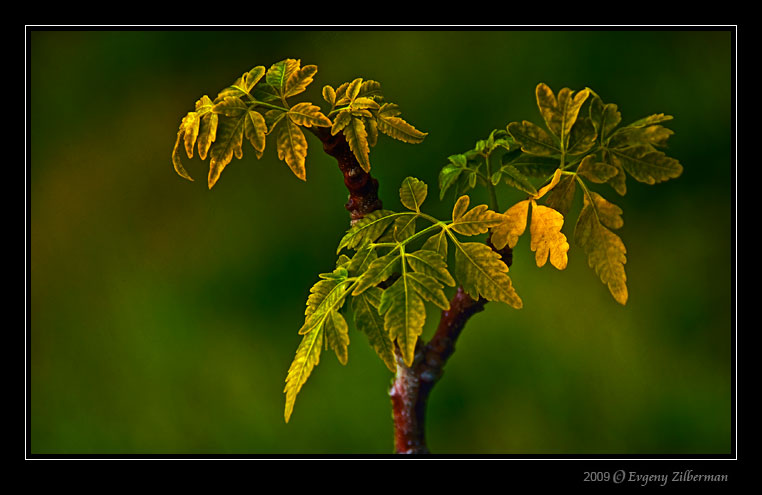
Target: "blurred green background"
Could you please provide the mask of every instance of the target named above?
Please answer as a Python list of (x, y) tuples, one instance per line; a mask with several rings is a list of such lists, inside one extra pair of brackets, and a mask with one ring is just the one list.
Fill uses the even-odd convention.
[[(33, 31), (29, 34), (30, 160), (30, 449), (33, 454), (358, 454), (391, 453), (393, 446), (388, 386), (392, 377), (363, 336), (352, 327), (349, 364), (342, 366), (327, 352), (298, 397), (290, 424), (283, 423), (283, 381), (297, 345), (308, 288), (335, 263), (335, 247), (348, 224), (341, 173), (310, 134), (306, 184), (298, 180), (276, 156), (272, 143), (258, 162), (249, 148), (228, 166), (211, 192), (205, 186), (208, 162), (184, 161), (195, 182), (184, 181), (173, 170), (170, 157), (180, 119), (203, 93), (212, 96), (250, 68), (293, 57), (320, 67), (314, 83), (300, 100), (323, 104), (319, 88), (360, 77), (381, 81), (387, 99), (399, 104), (407, 121), (430, 134), (422, 145), (408, 145), (382, 136), (370, 155), (386, 208), (398, 209), (397, 187), (405, 176), (414, 175), (429, 183), (428, 212), (447, 218), (452, 200), (439, 202), (435, 178), (448, 155), (464, 151), (493, 130), (515, 120), (541, 121), (534, 100), (534, 86), (544, 81), (554, 89), (592, 87), (605, 101), (618, 104), (625, 123), (659, 111), (675, 116), (668, 154), (684, 164), (683, 177), (653, 187), (628, 179), (628, 193), (622, 199), (609, 188), (597, 189), (624, 209), (629, 299), (626, 308), (616, 304), (588, 266), (581, 250), (572, 244), (567, 271), (536, 267), (525, 235), (517, 246), (510, 275), (525, 304), (520, 312), (494, 303), (471, 320), (430, 400), (427, 431), (432, 452), (458, 454), (724, 454), (731, 450), (732, 111), (731, 33), (727, 31), (461, 31), (255, 30)], [(520, 197), (506, 189), (499, 196), (505, 208)], [(438, 318), (432, 306), (424, 337), (428, 339)]]

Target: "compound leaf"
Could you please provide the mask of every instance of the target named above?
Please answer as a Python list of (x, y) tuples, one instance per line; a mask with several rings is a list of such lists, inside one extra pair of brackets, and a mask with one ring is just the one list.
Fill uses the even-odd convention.
[(300, 69), (300, 60), (286, 59), (272, 65), (267, 71), (265, 77), (266, 82), (273, 88), (280, 97), (285, 98), (286, 94), (286, 85), (290, 77)]
[(383, 133), (393, 138), (407, 143), (416, 144), (421, 143), (428, 134), (418, 130), (413, 126), (398, 116), (398, 108), (394, 104), (385, 103), (380, 108), (377, 114), (378, 130)]
[(426, 315), (424, 300), (412, 286), (411, 278), (403, 275), (393, 283), (390, 287), (383, 291), (378, 310), (384, 317), (384, 326), (391, 339), (397, 342), (406, 366), (412, 366), (414, 355), (415, 345), (425, 323)]
[(507, 130), (513, 138), (521, 147), (522, 151), (533, 155), (544, 156), (556, 155), (561, 153), (558, 143), (543, 129), (531, 122), (527, 121), (522, 121), (521, 123), (515, 122), (511, 123), (507, 126)]
[(567, 143), (572, 129), (577, 119), (580, 109), (591, 92), (587, 89), (580, 91), (575, 95), (573, 91), (568, 88), (564, 88), (559, 91), (557, 99), (550, 87), (541, 82), (536, 88), (536, 97), (539, 110), (548, 128), (553, 134), (559, 138), (563, 149), (566, 149)]
[(681, 164), (676, 159), (669, 157), (663, 153), (658, 151), (654, 151), (651, 147), (643, 145), (619, 149), (611, 149), (609, 150), (613, 157), (632, 177), (641, 182), (648, 184), (653, 184), (677, 177), (681, 175), (683, 169)]
[(307, 86), (313, 82), (313, 78), (318, 69), (316, 65), (307, 65), (292, 72), (286, 81), (283, 95), (286, 98), (296, 95), (305, 91)]
[(246, 112), (244, 127), (244, 135), (250, 142), (260, 157), (264, 150), (267, 131), (267, 126), (264, 117), (258, 112), (251, 110)]
[(228, 163), (232, 160), (233, 156), (240, 159), (242, 156), (242, 146), (244, 131), (244, 112), (237, 118), (221, 118), (218, 123), (216, 138), (210, 150), (210, 167), (208, 179), (208, 186), (210, 190), (216, 183), (220, 175)]

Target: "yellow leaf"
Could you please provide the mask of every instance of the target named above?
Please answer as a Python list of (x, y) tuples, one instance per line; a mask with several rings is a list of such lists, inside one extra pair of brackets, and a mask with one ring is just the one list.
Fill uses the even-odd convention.
[(352, 117), (343, 129), (343, 131), (350, 148), (353, 152), (358, 162), (365, 172), (369, 172), (371, 167), (369, 159), (369, 148), (367, 131), (361, 119)]
[(513, 249), (517, 243), (519, 237), (525, 232), (527, 220), (530, 200), (525, 200), (517, 203), (507, 210), (503, 215), (504, 222), (493, 228), (491, 236), (491, 242), (496, 249), (503, 249), (506, 245)]
[(324, 331), (324, 327), (320, 326), (313, 331), (305, 335), (297, 349), (295, 357), (289, 368), (284, 391), (286, 395), (286, 402), (284, 416), (286, 424), (288, 422), (292, 413), (296, 397), (299, 392), (311, 373), (314, 367), (318, 365), (323, 344)]
[(457, 221), (466, 211), (469, 205), (470, 201), (470, 197), (466, 195), (461, 195), (458, 199), (455, 204), (453, 209), (452, 216), (453, 222)]
[(288, 115), (296, 124), (307, 127), (315, 126), (320, 127), (327, 127), (332, 125), (331, 121), (321, 112), (319, 107), (309, 102), (299, 102), (288, 110)]
[(591, 92), (587, 89), (582, 90), (575, 95), (573, 91), (568, 88), (564, 88), (558, 92), (558, 99), (546, 84), (540, 83), (536, 88), (536, 96), (538, 107), (547, 125), (549, 130), (559, 138), (561, 142), (562, 149), (566, 149), (569, 135), (573, 126), (577, 119), (580, 108)]
[(530, 228), (531, 240), (530, 249), (536, 253), (536, 265), (541, 268), (549, 258), (552, 265), (561, 271), (566, 268), (568, 261), (567, 253), (570, 248), (566, 237), (561, 231), (564, 221), (563, 215), (551, 208), (532, 202), (532, 216)]
[(559, 167), (555, 172), (552, 178), (550, 183), (540, 189), (534, 197), (534, 200), (539, 199), (556, 186), (559, 182), (562, 174), (562, 171)]
[[(491, 228), (496, 226), (504, 222), (504, 218), (502, 214), (490, 210), (486, 204), (476, 206), (465, 213), (458, 215), (450, 226), (457, 233), (468, 236), (481, 234), (486, 232)], [(461, 207), (465, 203), (461, 203)]]
[(278, 156), (281, 160), (285, 161), (294, 174), (301, 180), (306, 180), (305, 162), (307, 153), (308, 144), (306, 138), (300, 128), (289, 118), (284, 118), (278, 126), (279, 130), (276, 143)]
[(285, 85), (284, 97), (290, 97), (296, 95), (305, 91), (307, 86), (312, 83), (314, 75), (317, 73), (318, 68), (314, 65), (307, 65), (293, 72), (288, 78)]

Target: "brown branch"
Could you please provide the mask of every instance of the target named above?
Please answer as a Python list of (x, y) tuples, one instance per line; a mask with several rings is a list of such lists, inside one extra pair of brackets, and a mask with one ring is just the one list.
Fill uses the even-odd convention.
[[(447, 310), (442, 312), (436, 332), (427, 345), (418, 340), (412, 367), (406, 366), (396, 345), (397, 371), (394, 382), (389, 392), (392, 404), (394, 424), (395, 452), (401, 454), (429, 454), (425, 438), (425, 413), (429, 395), (433, 387), (442, 375), (444, 366), (455, 349), (455, 342), (471, 316), (483, 310), (487, 301), (482, 298), (474, 300), (459, 286)], [(312, 132), (321, 140), (325, 152), (336, 159), (344, 177), (344, 182), (349, 192), (349, 199), (345, 206), (353, 223), (372, 211), (382, 208), (382, 203), (378, 196), (378, 181), (360, 166), (342, 133), (332, 136), (328, 127), (311, 127)], [(512, 262), (512, 250), (508, 247), (499, 251), (508, 267)]]

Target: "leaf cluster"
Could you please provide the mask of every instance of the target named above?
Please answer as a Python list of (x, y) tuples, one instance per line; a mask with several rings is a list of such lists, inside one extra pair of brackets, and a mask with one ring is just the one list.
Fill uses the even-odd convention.
[[(661, 125), (673, 118), (669, 114), (653, 114), (624, 126), (617, 105), (605, 102), (589, 87), (577, 92), (564, 88), (556, 94), (543, 82), (535, 90), (536, 102), (543, 122), (542, 126), (526, 120), (509, 123), (504, 130), (494, 130), (487, 139), (479, 141), (474, 149), (450, 157), (438, 176), (441, 198), (451, 188), (459, 194), (479, 184), (491, 189), (502, 183), (529, 196), (504, 211), (507, 222), (493, 229), (492, 241), (496, 248), (514, 247), (529, 223), (531, 236), (530, 248), (535, 251), (537, 266), (543, 266), (548, 258), (557, 269), (566, 268), (569, 245), (561, 230), (573, 204), (577, 190), (581, 191), (583, 206), (576, 219), (573, 238), (586, 254), (588, 262), (617, 302), (624, 305), (628, 298), (625, 269), (626, 249), (622, 239), (613, 231), (623, 227), (622, 209), (591, 188), (592, 184), (609, 186), (620, 195), (625, 195), (627, 175), (644, 184), (656, 184), (682, 175), (682, 166), (677, 160), (666, 155), (663, 150), (673, 131)], [(537, 204), (542, 197), (544, 205)]]
[[(509, 268), (498, 253), (482, 242), (473, 242), (461, 239), (483, 234), (507, 221), (505, 215), (491, 210), (485, 204), (470, 207), (470, 198), (465, 194), (456, 201), (450, 219), (442, 221), (423, 212), (421, 208), (427, 196), (428, 186), (414, 177), (406, 177), (399, 190), (399, 197), (404, 211), (378, 210), (367, 215), (350, 228), (338, 243), (336, 268), (330, 273), (324, 273), (312, 288), (307, 303), (304, 323), (299, 332), (303, 337), (286, 379), (286, 422), (290, 417), (296, 396), (319, 360), (321, 349), (331, 347), (342, 364), (347, 362), (348, 328), (345, 314), (349, 311), (356, 328), (366, 333), (375, 351), (391, 371), (396, 371), (394, 350), (397, 345), (405, 365), (412, 366), (416, 344), (422, 333), (426, 318), (426, 306), (430, 305), (448, 311), (450, 303), (444, 289), (460, 285), (471, 297), (501, 302), (518, 309), (523, 305), (508, 275)], [(450, 253), (455, 263), (449, 263)]]
[(210, 190), (215, 184), (226, 166), (235, 158), (242, 159), (244, 138), (250, 142), (258, 159), (262, 157), (269, 137), (274, 136), (277, 155), (299, 179), (306, 180), (306, 162), (308, 143), (304, 130), (315, 127), (330, 127), (332, 136), (342, 132), (358, 161), (366, 171), (370, 170), (369, 148), (376, 145), (379, 132), (408, 143), (419, 143), (427, 136), (402, 119), (397, 104), (385, 103), (379, 83), (358, 78), (335, 89), (328, 85), (323, 88), (323, 98), (332, 106), (327, 115), (316, 105), (311, 102), (290, 103), (290, 99), (304, 92), (313, 81), (318, 69), (316, 65), (301, 66), (301, 60), (285, 59), (269, 67), (258, 66), (243, 74), (214, 98), (204, 95), (196, 102), (194, 110), (187, 113), (181, 121), (172, 154), (173, 167), (180, 176), (192, 181), (182, 162), (183, 151), (188, 158), (193, 158), (195, 149), (202, 160), (210, 156), (208, 182)]

